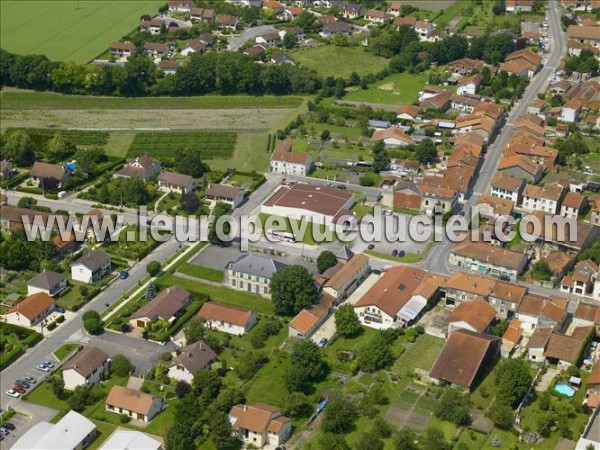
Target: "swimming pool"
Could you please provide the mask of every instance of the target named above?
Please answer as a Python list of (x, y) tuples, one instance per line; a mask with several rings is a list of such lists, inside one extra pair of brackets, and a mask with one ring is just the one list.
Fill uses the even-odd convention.
[(554, 390), (559, 393), (565, 395), (569, 397), (573, 397), (575, 394), (575, 389), (565, 384), (557, 384), (554, 386)]

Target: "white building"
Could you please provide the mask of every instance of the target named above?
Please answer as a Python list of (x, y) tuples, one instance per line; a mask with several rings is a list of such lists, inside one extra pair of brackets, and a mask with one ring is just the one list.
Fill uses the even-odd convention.
[(270, 282), (271, 278), (275, 273), (284, 269), (287, 265), (271, 258), (250, 253), (246, 253), (236, 260), (228, 262), (226, 266), (224, 284), (232, 289), (260, 295), (270, 299)]
[(47, 450), (51, 449), (70, 450), (79, 450), (84, 448), (90, 444), (94, 439), (96, 435), (96, 427), (94, 423), (82, 415), (74, 411), (70, 411), (54, 425), (45, 421), (39, 422), (23, 434), (13, 445), (10, 449), (17, 450)]
[(67, 361), (62, 367), (62, 374), (64, 382), (64, 387), (69, 390), (73, 390), (78, 386), (90, 386), (102, 380), (103, 373), (107, 370), (110, 362), (109, 356), (96, 347), (86, 347)]
[(235, 434), (244, 444), (251, 444), (256, 447), (261, 448), (267, 445), (271, 448), (275, 448), (285, 442), (291, 433), (292, 429), (292, 420), (282, 415), (279, 409), (269, 405), (259, 403), (251, 405), (237, 405), (233, 406), (229, 413), (229, 419)]
[(4, 322), (23, 327), (32, 328), (37, 325), (51, 313), (54, 309), (54, 299), (42, 291), (29, 296), (19, 302), (5, 313), (3, 317)]
[(57, 295), (67, 287), (67, 283), (66, 278), (61, 274), (53, 271), (45, 270), (27, 281), (28, 295), (32, 295), (36, 293), (42, 292), (52, 297)]
[(196, 181), (192, 176), (171, 172), (161, 172), (158, 177), (158, 186), (160, 191), (170, 193), (186, 194), (193, 191), (196, 186)]
[(518, 178), (505, 173), (497, 173), (492, 180), (491, 185), (491, 195), (503, 199), (512, 201), (514, 205), (519, 205), (521, 201), (521, 196), (525, 186), (525, 182), (522, 178)]
[(141, 432), (137, 431), (121, 429), (118, 429), (101, 445), (100, 450), (160, 450), (163, 448), (161, 442), (156, 440)]
[(310, 170), (312, 165), (312, 159), (308, 153), (292, 151), (292, 145), (290, 141), (283, 141), (273, 153), (271, 157), (270, 167), (272, 172), (279, 173), (286, 175), (295, 175), (306, 176)]
[(204, 341), (199, 341), (183, 348), (180, 354), (171, 361), (167, 373), (169, 378), (173, 378), (179, 381), (185, 381), (191, 384), (196, 373), (201, 370), (205, 369), (209, 369), (216, 360), (216, 354)]
[(565, 188), (561, 185), (557, 183), (549, 183), (542, 187), (534, 185), (527, 185), (524, 192), (522, 208), (531, 211), (539, 211), (554, 214), (559, 214), (562, 200), (566, 192)]
[(88, 254), (80, 258), (71, 264), (71, 275), (73, 280), (89, 284), (100, 280), (105, 275), (111, 272), (111, 260), (108, 254), (99, 250), (93, 250)]
[(239, 336), (250, 330), (256, 324), (256, 316), (252, 311), (228, 305), (217, 303), (212, 301), (204, 302), (202, 307), (198, 313), (198, 317), (205, 321), (205, 326), (211, 329)]
[(462, 95), (468, 94), (475, 95), (478, 91), (481, 85), (482, 80), (481, 75), (477, 74), (472, 76), (461, 79), (458, 83), (457, 94)]
[(244, 190), (233, 186), (221, 184), (209, 184), (204, 196), (209, 200), (215, 201), (216, 202), (220, 201), (228, 204), (235, 208), (241, 204), (244, 200)]
[(132, 419), (144, 422), (150, 422), (157, 414), (161, 412), (164, 406), (162, 399), (154, 396), (118, 385), (113, 386), (106, 399), (105, 403), (106, 411), (117, 414), (124, 415)]

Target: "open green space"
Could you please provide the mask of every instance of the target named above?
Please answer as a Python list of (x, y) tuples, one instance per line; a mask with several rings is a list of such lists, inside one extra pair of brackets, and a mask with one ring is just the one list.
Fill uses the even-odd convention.
[[(266, 220), (271, 216), (265, 213), (259, 213), (259, 219), (264, 230), (282, 231), (283, 232), (292, 233), (293, 231), (292, 222), (298, 233), (295, 237), (298, 242), (302, 242), (311, 245), (316, 245), (318, 242), (332, 240), (328, 237), (336, 238), (335, 232), (330, 232), (324, 224), (317, 225), (310, 221), (303, 222), (307, 225), (303, 231), (303, 226), (299, 220), (278, 216), (272, 216), (278, 218), (279, 222), (275, 220), (273, 222), (273, 227), (265, 227)], [(315, 240), (315, 234), (317, 233), (316, 226), (320, 227), (318, 230), (321, 235), (325, 235), (323, 239)]]
[(356, 88), (344, 96), (343, 100), (348, 101), (400, 105), (411, 104), (417, 99), (418, 95), (425, 85), (427, 80), (427, 73), (413, 74), (404, 72), (389, 76), (371, 85), (365, 90), (360, 88)]
[(317, 72), (322, 76), (349, 77), (353, 71), (361, 75), (372, 73), (376, 73), (387, 67), (388, 61), (384, 58), (376, 56), (364, 49), (359, 47), (340, 47), (332, 45), (322, 45), (307, 49), (303, 49), (292, 52), (292, 57), (298, 62)]
[(156, 284), (159, 290), (176, 285), (185, 289), (191, 293), (201, 297), (201, 293), (207, 295), (214, 301), (228, 304), (252, 310), (256, 312), (270, 315), (274, 314), (273, 306), (270, 300), (257, 296), (219, 286), (210, 285), (185, 279), (171, 275), (165, 275), (156, 280)]
[(64, 360), (68, 355), (79, 347), (79, 344), (71, 343), (66, 343), (68, 344), (64, 344), (56, 350), (53, 353), (56, 358), (60, 361)]
[(366, 250), (365, 253), (371, 256), (387, 260), (405, 263), (416, 263), (422, 261), (426, 257), (433, 245), (430, 241), (420, 253), (416, 253), (406, 252), (404, 256), (393, 256), (390, 254), (378, 252), (370, 250)]
[(198, 278), (200, 278), (215, 282), (222, 282), (224, 278), (224, 271), (215, 269), (204, 267), (189, 263), (183, 263), (178, 269), (178, 271), (184, 274), (192, 276)]
[(164, 2), (160, 0), (102, 1), (85, 0), (81, 1), (23, 1), (7, 0), (0, 3), (1, 28), (0, 37), (3, 48), (9, 51), (22, 54), (43, 54), (54, 60), (85, 62), (90, 60), (105, 50), (111, 42), (119, 40), (139, 25), (139, 17), (144, 14), (154, 15)]
[[(47, 92), (37, 92), (14, 89), (8, 89), (0, 94), (1, 103), (0, 110), (26, 110), (30, 109), (41, 110), (47, 109), (54, 110), (64, 109), (68, 110), (121, 109), (258, 109), (269, 108), (298, 108), (303, 101), (303, 97), (297, 96), (286, 96), (282, 97), (266, 96), (257, 97), (251, 96), (223, 96), (213, 95), (189, 97), (148, 97), (132, 98), (70, 95)], [(1, 2), (3, 8), (5, 2)]]

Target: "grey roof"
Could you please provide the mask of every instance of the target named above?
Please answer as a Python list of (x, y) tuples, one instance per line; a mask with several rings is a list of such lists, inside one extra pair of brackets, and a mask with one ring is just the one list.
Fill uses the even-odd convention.
[(180, 365), (186, 368), (190, 373), (195, 374), (200, 370), (205, 369), (217, 356), (213, 350), (203, 341), (199, 341), (195, 343), (184, 347), (179, 355), (175, 358), (173, 360), (170, 366), (171, 367)]
[(156, 297), (136, 311), (135, 313), (131, 315), (130, 319), (145, 318), (152, 320), (159, 318), (163, 320), (169, 320), (185, 307), (185, 303), (190, 296), (189, 292), (179, 286), (171, 286), (160, 292)]
[(93, 250), (88, 254), (82, 257), (75, 261), (72, 265), (78, 265), (80, 264), (93, 271), (99, 269), (111, 260), (108, 254), (100, 250)]
[(349, 260), (354, 256), (354, 252), (347, 246), (343, 246), (337, 253), (336, 256), (337, 258), (345, 260)]
[(42, 289), (49, 290), (58, 284), (62, 283), (66, 279), (63, 275), (54, 271), (44, 270), (44, 271), (35, 276), (29, 280), (26, 285)]
[(229, 262), (226, 267), (233, 270), (248, 274), (270, 279), (274, 273), (287, 267), (287, 265), (271, 258), (260, 256), (249, 253), (244, 255), (243, 255), (235, 261)]

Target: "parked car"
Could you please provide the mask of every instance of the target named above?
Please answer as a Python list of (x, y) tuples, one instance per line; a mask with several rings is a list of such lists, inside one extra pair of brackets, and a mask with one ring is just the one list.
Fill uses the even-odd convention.
[(25, 394), (27, 390), (15, 384), (14, 386), (13, 384), (12, 390), (13, 390), (21, 394)]
[(318, 346), (321, 347), (325, 347), (327, 345), (328, 341), (328, 339), (324, 337), (323, 338), (322, 337), (318, 343)]
[(375, 245), (373, 244), (369, 244), (368, 246), (368, 250), (373, 250), (375, 247)]
[(60, 307), (55, 307), (55, 312), (59, 313), (60, 314), (64, 314), (66, 312), (64, 308)]
[(42, 363), (51, 369), (54, 368), (54, 364), (52, 362), (48, 361), (45, 361)]
[(42, 371), (45, 372), (50, 372), (51, 370), (51, 368), (44, 364), (41, 363), (36, 366), (37, 369)]
[(123, 280), (128, 278), (129, 276), (129, 272), (126, 270), (122, 270), (119, 275), (119, 279)]
[(395, 256), (394, 257), (398, 255), (398, 250), (394, 249), (391, 253), (391, 256)]
[(24, 377), (24, 380), (31, 384), (34, 384), (38, 381), (33, 377), (29, 376), (25, 376), (27, 377)]
[(1, 427), (0, 428), (0, 433), (2, 433), (4, 435), (8, 435), (10, 432), (11, 431), (4, 426), (3, 426)]
[(5, 428), (11, 431), (15, 430), (16, 429), (15, 425), (9, 422), (7, 422), (3, 424), (3, 428)]
[(18, 398), (20, 395), (21, 394), (17, 392), (12, 389), (10, 389), (4, 393), (9, 396), (14, 398)]
[(25, 389), (29, 389), (30, 387), (30, 385), (25, 381), (20, 379), (15, 381), (15, 384)]
[(398, 253), (399, 258), (400, 257), (404, 257), (405, 256), (405, 252), (404, 250), (400, 250)]
[(347, 186), (343, 184), (339, 184), (336, 186), (338, 189), (345, 190), (347, 189)]

